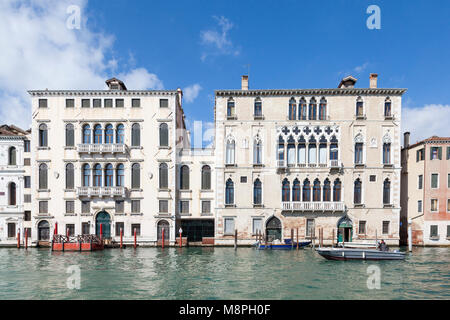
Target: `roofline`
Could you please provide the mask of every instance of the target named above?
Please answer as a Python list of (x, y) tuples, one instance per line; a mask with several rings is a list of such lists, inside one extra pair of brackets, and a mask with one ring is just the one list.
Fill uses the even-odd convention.
[(177, 94), (177, 90), (116, 90), (118, 91), (112, 90), (29, 90), (28, 93), (32, 96), (72, 96), (95, 95), (100, 95), (104, 96), (109, 95), (168, 95), (173, 95)]
[(419, 146), (423, 144), (442, 143), (449, 143), (450, 145), (450, 137), (431, 137), (417, 142), (408, 146), (409, 147), (403, 147), (402, 150), (406, 150)]
[(313, 95), (365, 95), (369, 94), (390, 95), (402, 95), (408, 90), (405, 88), (325, 88), (323, 89), (280, 89), (246, 90), (215, 90), (216, 96), (278, 96)]

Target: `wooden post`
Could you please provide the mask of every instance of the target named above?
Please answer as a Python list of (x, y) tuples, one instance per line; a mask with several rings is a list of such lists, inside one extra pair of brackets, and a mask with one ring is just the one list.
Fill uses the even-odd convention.
[(58, 224), (59, 223), (55, 222), (55, 226), (54, 233), (56, 236), (58, 233)]
[(334, 247), (335, 232), (335, 230), (333, 227), (332, 234), (332, 247)]
[(297, 226), (296, 231), (296, 238), (297, 242), (296, 245), (296, 249), (299, 250), (299, 235), (298, 233), (299, 231)]
[(323, 226), (320, 230), (320, 247), (323, 247)]
[(236, 251), (237, 247), (237, 229), (235, 229), (234, 244), (234, 248)]
[(18, 231), (17, 236), (17, 247), (19, 250), (20, 246), (20, 231)]
[(120, 249), (124, 248), (123, 247), (123, 228), (120, 228)]
[(315, 248), (315, 226), (312, 230), (312, 235), (313, 245), (314, 250)]
[(28, 245), (28, 229), (25, 229), (25, 248), (27, 251)]
[(136, 249), (137, 245), (137, 232), (135, 227), (134, 229), (134, 249)]
[(292, 227), (291, 230), (291, 250), (294, 246), (294, 231)]
[(69, 228), (66, 228), (66, 235), (69, 241), (69, 235), (70, 237), (69, 232)]
[(182, 245), (182, 232), (179, 232), (180, 245), (179, 245), (181, 249)]
[(162, 231), (162, 249), (164, 249), (164, 241), (165, 243), (164, 239), (165, 241), (164, 237), (165, 229), (163, 226)]
[(102, 237), (102, 230), (103, 232), (102, 224), (100, 224), (100, 242), (102, 242), (103, 244)]

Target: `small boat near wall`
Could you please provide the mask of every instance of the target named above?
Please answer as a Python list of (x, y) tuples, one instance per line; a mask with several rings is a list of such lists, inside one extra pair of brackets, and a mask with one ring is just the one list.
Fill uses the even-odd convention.
[[(268, 249), (275, 250), (292, 250), (297, 248), (297, 242), (292, 242), (291, 239), (287, 239), (286, 238), (285, 243), (269, 243), (265, 244), (258, 241), (255, 245), (258, 250), (264, 250)], [(302, 248), (312, 243), (310, 242), (312, 241), (299, 241), (298, 244), (298, 248)]]
[(340, 247), (346, 248), (365, 249), (377, 249), (378, 246), (376, 242), (371, 242), (367, 241), (363, 242), (357, 242), (351, 241), (353, 242), (339, 242), (338, 245)]
[(329, 260), (405, 260), (405, 253), (398, 251), (382, 251), (374, 249), (363, 249), (341, 248), (319, 248), (315, 251), (325, 258)]

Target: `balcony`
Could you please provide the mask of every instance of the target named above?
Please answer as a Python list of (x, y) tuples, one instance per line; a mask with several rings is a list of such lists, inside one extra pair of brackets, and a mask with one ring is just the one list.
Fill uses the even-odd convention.
[(78, 152), (81, 153), (126, 153), (127, 149), (126, 145), (124, 144), (79, 144), (78, 147)]
[(286, 167), (286, 163), (285, 160), (277, 160), (277, 168), (284, 168)]
[(98, 197), (125, 197), (126, 193), (126, 188), (124, 187), (78, 187), (77, 190), (77, 196)]
[(338, 211), (340, 212), (345, 210), (345, 204), (342, 202), (297, 202), (282, 202), (282, 211), (311, 211), (318, 212), (331, 211), (333, 212)]
[(340, 160), (330, 160), (330, 168), (339, 168), (341, 165), (339, 161)]

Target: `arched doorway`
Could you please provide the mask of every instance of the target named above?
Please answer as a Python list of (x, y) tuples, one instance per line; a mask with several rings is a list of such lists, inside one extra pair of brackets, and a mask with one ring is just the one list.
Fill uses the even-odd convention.
[(268, 242), (272, 242), (276, 239), (281, 240), (282, 236), (282, 231), (281, 222), (278, 218), (274, 217), (272, 217), (267, 221), (266, 226), (266, 238)]
[(111, 238), (111, 218), (109, 214), (105, 211), (102, 211), (97, 214), (96, 219), (96, 235), (100, 237), (100, 225), (102, 225), (102, 238), (105, 239)]
[(162, 240), (162, 232), (164, 228), (164, 240), (167, 241), (170, 239), (170, 227), (169, 223), (165, 220), (162, 220), (158, 222), (157, 227), (157, 239), (158, 241)]
[(347, 242), (351, 242), (352, 240), (352, 230), (353, 224), (351, 220), (348, 216), (344, 216), (339, 220), (337, 225), (338, 229), (338, 235), (337, 233), (338, 238), (338, 242), (343, 242), (341, 241)]
[(38, 240), (43, 241), (48, 241), (50, 238), (50, 226), (48, 222), (49, 221), (44, 220), (38, 223)]

